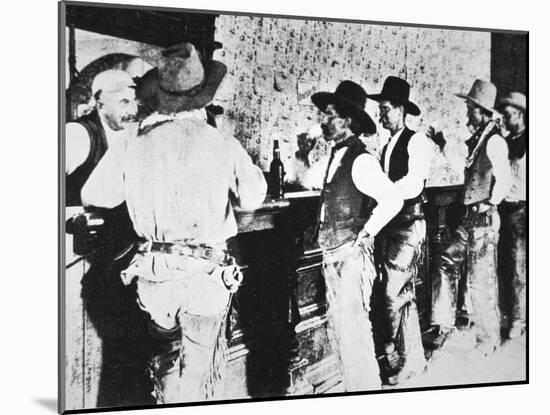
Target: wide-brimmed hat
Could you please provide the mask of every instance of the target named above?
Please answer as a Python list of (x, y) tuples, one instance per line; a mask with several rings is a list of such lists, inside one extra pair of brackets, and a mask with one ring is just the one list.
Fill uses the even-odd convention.
[(519, 109), (525, 112), (526, 110), (526, 96), (519, 92), (512, 92), (507, 95), (500, 98), (497, 103), (496, 108), (497, 110), (502, 111), (505, 106), (510, 105)]
[(211, 102), (227, 71), (226, 67), (223, 63), (213, 60), (203, 67), (198, 53), (193, 45), (189, 43), (182, 43), (166, 49), (162, 52), (158, 67), (149, 71), (137, 82), (136, 97), (150, 112), (156, 110), (162, 113), (173, 113), (203, 108)]
[(393, 76), (388, 76), (384, 82), (382, 90), (379, 94), (375, 94), (367, 95), (367, 97), (378, 102), (387, 100), (393, 102), (403, 105), (407, 113), (416, 116), (422, 113), (417, 105), (409, 100), (410, 90), (410, 85), (406, 80)]
[(323, 113), (326, 109), (327, 105), (332, 104), (336, 105), (342, 109), (356, 121), (360, 130), (356, 133), (361, 133), (372, 134), (376, 133), (376, 125), (369, 115), (365, 112), (364, 108), (367, 94), (361, 86), (352, 81), (346, 80), (340, 83), (334, 92), (319, 92), (312, 95), (311, 98), (312, 101)]
[(494, 107), (497, 93), (497, 89), (495, 85), (490, 82), (476, 79), (473, 84), (468, 94), (459, 93), (455, 94), (457, 96), (475, 104), (476, 105), (492, 113), (495, 111)]

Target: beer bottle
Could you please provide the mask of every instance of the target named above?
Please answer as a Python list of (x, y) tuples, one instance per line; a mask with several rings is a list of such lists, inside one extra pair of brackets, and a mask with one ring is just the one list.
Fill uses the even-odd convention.
[(284, 170), (284, 166), (280, 158), (279, 140), (274, 140), (273, 155), (273, 159), (270, 165), (270, 186), (271, 184), (270, 194), (272, 199), (279, 199), (283, 197), (283, 187), (285, 171)]

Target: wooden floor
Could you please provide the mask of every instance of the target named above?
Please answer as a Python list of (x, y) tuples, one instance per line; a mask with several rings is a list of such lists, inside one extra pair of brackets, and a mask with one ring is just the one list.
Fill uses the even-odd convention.
[[(505, 341), (498, 350), (489, 356), (483, 357), (470, 352), (474, 341), (472, 333), (466, 329), (456, 332), (444, 345), (442, 349), (433, 353), (425, 372), (399, 385), (393, 386), (383, 386), (383, 390), (397, 389), (487, 383), (522, 381), (526, 380), (526, 340), (525, 335), (517, 339)], [(339, 393), (344, 392), (342, 382), (325, 392), (327, 393)]]
[(472, 333), (467, 330), (456, 332), (444, 345), (442, 350), (434, 352), (427, 369), (424, 373), (408, 381), (399, 387), (422, 387), (501, 382), (522, 381), (526, 380), (526, 340), (525, 335), (517, 339), (505, 341), (497, 351), (486, 357), (470, 352), (475, 341)]

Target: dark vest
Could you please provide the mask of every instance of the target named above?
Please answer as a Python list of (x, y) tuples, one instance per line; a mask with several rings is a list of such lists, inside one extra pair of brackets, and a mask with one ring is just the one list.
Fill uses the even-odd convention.
[[(91, 249), (96, 255), (95, 259), (88, 257), (93, 263), (98, 257), (100, 261), (108, 261), (126, 251), (138, 238), (129, 215), (126, 203), (123, 203), (111, 209), (92, 207), (85, 208), (89, 211), (93, 211), (101, 215), (105, 222), (102, 228), (97, 234), (97, 239)], [(107, 141), (104, 129), (96, 110), (89, 114), (80, 118), (76, 121), (85, 127), (90, 138), (90, 151), (86, 161), (66, 177), (66, 206), (77, 206), (82, 205), (81, 196), (81, 189), (107, 150)]]
[(83, 186), (89, 177), (91, 173), (105, 153), (107, 149), (107, 141), (104, 129), (99, 118), (98, 112), (94, 110), (89, 114), (80, 118), (75, 121), (85, 127), (90, 138), (90, 151), (88, 156), (82, 165), (81, 165), (70, 174), (66, 176), (66, 206), (77, 206), (82, 205), (80, 193)]
[[(397, 141), (390, 156), (389, 167), (388, 176), (392, 182), (396, 182), (408, 174), (409, 170), (409, 159), (408, 146), (411, 139), (415, 132), (405, 127)], [(416, 204), (423, 202), (424, 194), (424, 187), (420, 194), (410, 199), (405, 200), (402, 211)], [(384, 170), (384, 162), (387, 149), (389, 142), (383, 147), (381, 158), (382, 167)]]
[(528, 133), (526, 128), (520, 135), (516, 137), (512, 137), (511, 133), (508, 137), (505, 138), (509, 149), (509, 160), (516, 160), (520, 159), (525, 155), (527, 148), (527, 137)]
[(330, 183), (325, 183), (321, 199), (324, 209), (324, 219), (319, 225), (318, 241), (321, 248), (325, 250), (335, 248), (356, 239), (357, 235), (371, 215), (372, 211), (376, 205), (376, 201), (360, 192), (353, 183), (351, 174), (353, 163), (358, 156), (367, 152), (362, 142), (356, 137), (350, 137), (348, 143), (347, 150), (335, 172)]
[(464, 180), (464, 191), (463, 200), (464, 206), (486, 201), (490, 199), (494, 183), (493, 168), (487, 154), (487, 144), (489, 140), (494, 133), (492, 133), (484, 139), (471, 165), (465, 169)]

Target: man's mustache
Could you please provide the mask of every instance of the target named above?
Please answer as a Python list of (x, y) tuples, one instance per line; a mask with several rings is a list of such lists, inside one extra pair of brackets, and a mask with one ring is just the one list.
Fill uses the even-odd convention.
[(137, 120), (136, 116), (134, 115), (129, 115), (121, 118), (121, 121), (124, 122), (133, 122)]

